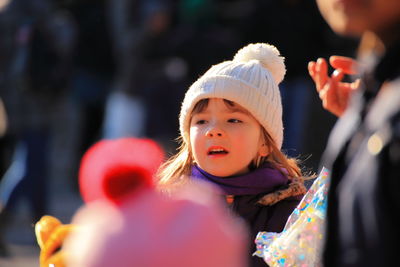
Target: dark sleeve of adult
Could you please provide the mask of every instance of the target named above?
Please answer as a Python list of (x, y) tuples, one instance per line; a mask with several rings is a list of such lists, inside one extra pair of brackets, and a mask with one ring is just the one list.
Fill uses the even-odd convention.
[[(390, 236), (395, 235), (400, 236), (400, 230), (396, 219), (399, 211), (400, 211), (400, 200), (399, 196), (400, 188), (400, 113), (398, 113), (393, 120), (392, 137), (390, 142), (387, 147), (387, 153), (385, 153), (385, 157), (382, 161), (383, 165), (381, 168), (382, 175), (381, 177), (383, 185), (382, 187), (382, 201), (384, 204), (382, 207), (384, 213), (388, 214), (382, 222), (384, 225), (382, 231), (389, 231), (383, 236)], [(393, 256), (398, 252), (393, 248)], [(392, 232), (394, 229), (398, 234)]]

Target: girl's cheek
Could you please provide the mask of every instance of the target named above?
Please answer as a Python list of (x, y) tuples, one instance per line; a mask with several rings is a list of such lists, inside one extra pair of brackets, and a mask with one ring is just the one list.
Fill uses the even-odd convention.
[(201, 141), (201, 131), (200, 133), (199, 129), (194, 129), (190, 131), (190, 141), (192, 149), (194, 149), (198, 146)]
[(197, 127), (192, 126), (191, 128), (190, 126), (189, 133), (191, 140), (192, 138), (193, 137), (195, 136), (197, 131), (198, 131), (197, 128)]
[(196, 127), (191, 127), (190, 130), (190, 135), (191, 139), (195, 138), (198, 134), (198, 128)]

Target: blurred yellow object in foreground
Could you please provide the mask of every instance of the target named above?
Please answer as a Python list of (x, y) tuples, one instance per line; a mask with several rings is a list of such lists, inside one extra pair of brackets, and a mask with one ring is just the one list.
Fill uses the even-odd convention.
[(76, 226), (71, 224), (63, 224), (55, 217), (46, 215), (41, 218), (35, 225), (35, 232), (38, 244), (41, 250), (39, 259), (41, 267), (47, 267), (51, 266), (58, 267), (64, 267), (66, 266), (64, 261), (65, 253), (62, 249), (63, 242), (70, 233), (76, 229)]

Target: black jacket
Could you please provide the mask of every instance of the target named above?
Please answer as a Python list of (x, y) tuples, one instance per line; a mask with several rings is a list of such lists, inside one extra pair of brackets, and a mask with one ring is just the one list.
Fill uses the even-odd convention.
[(338, 122), (330, 137), (323, 164), (331, 170), (331, 185), (328, 197), (327, 230), (323, 259), (325, 267), (336, 266), (344, 267), (351, 266), (388, 266), (398, 260), (398, 243), (400, 239), (400, 225), (397, 218), (400, 211), (400, 55), (400, 43), (388, 50), (385, 56), (376, 67), (372, 73), (364, 76), (365, 88), (354, 97), (349, 109)]
[(231, 205), (233, 212), (243, 218), (247, 225), (250, 232), (249, 249), (249, 267), (263, 267), (268, 266), (263, 259), (252, 255), (256, 251), (256, 247), (254, 241), (257, 234), (262, 231), (275, 232), (281, 232), (283, 229), (289, 216), (300, 202), (302, 196), (296, 197), (291, 197), (281, 201), (271, 206), (264, 206), (256, 203), (264, 194), (257, 195), (235, 196), (232, 204)]

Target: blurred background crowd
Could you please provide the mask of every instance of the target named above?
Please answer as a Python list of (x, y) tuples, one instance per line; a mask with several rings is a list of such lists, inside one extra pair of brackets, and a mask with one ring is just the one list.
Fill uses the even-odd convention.
[[(178, 114), (183, 96), (188, 87), (213, 64), (232, 59), (235, 52), (248, 43), (263, 42), (275, 45), (286, 59), (287, 74), (280, 87), (283, 101), (285, 134), (283, 149), (290, 155), (301, 159), (305, 168), (317, 172), (320, 156), (335, 118), (322, 108), (311, 79), (307, 72), (307, 65), (310, 60), (335, 54), (354, 57), (357, 40), (340, 38), (332, 32), (321, 17), (314, 1), (306, 0), (38, 0), (0, 0), (0, 243), (0, 258), (18, 258), (18, 251), (9, 251), (8, 246), (24, 242), (35, 247), (32, 224), (45, 214), (55, 215), (68, 222), (73, 211), (80, 204), (77, 186), (77, 173), (82, 154), (92, 144), (100, 139), (127, 136), (150, 137), (159, 142), (169, 154), (174, 153), (177, 145), (174, 140), (178, 135)], [(77, 203), (71, 204), (68, 197), (58, 198), (66, 195), (75, 197)], [(25, 211), (25, 222), (21, 223), (21, 209)], [(27, 233), (17, 227), (28, 228)]]

